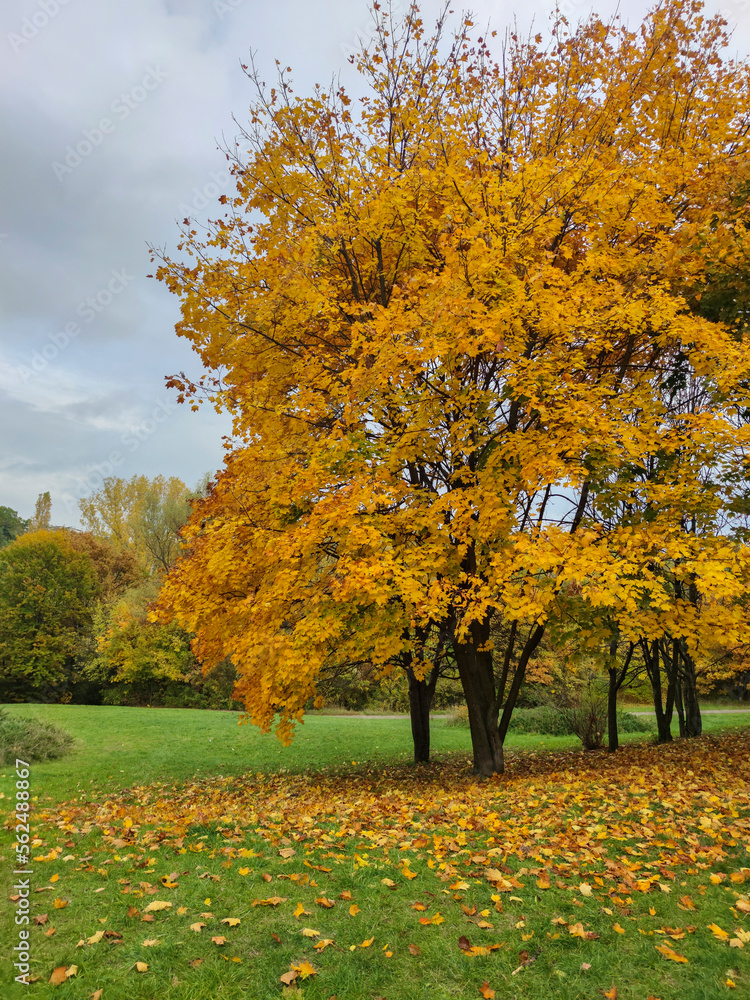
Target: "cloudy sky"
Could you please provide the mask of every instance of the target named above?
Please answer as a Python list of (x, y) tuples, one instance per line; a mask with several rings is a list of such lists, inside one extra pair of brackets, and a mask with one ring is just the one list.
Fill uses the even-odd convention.
[[(202, 220), (214, 212), (217, 196), (229, 192), (229, 177), (219, 143), (233, 138), (252, 98), (240, 65), (252, 50), (264, 79), (274, 79), (274, 58), (292, 67), (295, 90), (300, 94), (337, 73), (354, 95), (359, 85), (346, 59), (371, 26), (366, 0), (90, 0), (4, 0), (0, 14), (1, 147), (0, 210), (0, 503), (29, 517), (39, 492), (51, 491), (53, 524), (78, 524), (78, 499), (94, 490), (105, 475), (178, 475), (190, 485), (220, 466), (228, 420), (205, 409), (194, 415), (164, 387), (164, 376), (182, 370), (198, 376), (199, 361), (174, 333), (179, 304), (150, 274), (148, 243), (175, 250), (179, 221), (188, 214)], [(542, 0), (474, 0), (465, 6), (500, 32), (517, 17), (520, 27), (545, 27), (555, 3)], [(735, 30), (732, 55), (750, 52), (750, 0), (707, 3), (708, 11), (721, 10)], [(609, 17), (618, 5), (612, 0), (559, 0), (560, 8), (574, 21), (592, 11)], [(646, 0), (622, 0), (619, 12), (634, 25), (650, 6)], [(422, 0), (423, 15), (433, 19), (441, 0)], [(405, 9), (408, 0), (393, 0), (395, 10)]]

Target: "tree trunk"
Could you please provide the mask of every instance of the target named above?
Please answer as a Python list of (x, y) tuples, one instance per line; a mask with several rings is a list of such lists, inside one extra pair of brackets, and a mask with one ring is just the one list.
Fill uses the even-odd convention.
[(500, 740), (504, 743), (510, 721), (525, 674), (526, 667), (531, 656), (541, 640), (545, 630), (546, 625), (537, 625), (530, 633), (524, 646), (516, 668), (512, 684), (505, 703), (502, 717), (499, 724)]
[(406, 668), (408, 678), (411, 727), (414, 750), (414, 763), (429, 762), (430, 756), (430, 711), (437, 681), (438, 671), (437, 665), (433, 668), (428, 678), (420, 679), (416, 677), (410, 661)]
[(681, 640), (680, 647), (684, 685), (685, 709), (685, 721), (684, 725), (686, 737), (695, 737), (702, 735), (702, 720), (699, 705), (697, 690), (697, 680), (694, 661), (687, 650), (685, 642)]
[(672, 742), (671, 727), (673, 688), (670, 684), (667, 695), (667, 711), (662, 704), (662, 694), (660, 656), (659, 645), (656, 640), (650, 648), (648, 641), (644, 640), (641, 645), (647, 672), (652, 686), (653, 700), (656, 718), (659, 743)]
[(619, 746), (617, 712), (618, 674), (618, 667), (610, 667), (608, 671), (609, 675), (608, 702), (608, 748), (609, 752), (616, 752)]
[[(454, 649), (467, 707), (472, 742), (474, 773), (483, 776), (504, 772), (503, 746), (499, 736), (497, 723), (498, 707), (495, 692), (491, 652), (477, 652), (477, 646), (482, 644), (471, 641), (463, 643), (455, 642)], [(471, 640), (477, 638), (472, 633)]]

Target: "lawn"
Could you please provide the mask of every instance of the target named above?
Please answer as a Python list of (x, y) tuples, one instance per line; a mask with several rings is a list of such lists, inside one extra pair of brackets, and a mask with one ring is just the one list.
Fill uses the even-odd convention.
[[(581, 753), (570, 738), (516, 737), (510, 744), (508, 775), (480, 783), (469, 774), (468, 732), (433, 722), (434, 764), (410, 765), (409, 720), (310, 716), (291, 748), (282, 748), (229, 713), (74, 706), (14, 706), (11, 711), (39, 714), (66, 727), (79, 741), (74, 753), (58, 762), (32, 765), (31, 970), (39, 979), (29, 987), (14, 986), (10, 953), (18, 937), (12, 900), (3, 913), (1, 972), (4, 995), (112, 1000), (233, 1000), (292, 996), (301, 1000), (444, 1000), (461, 997), (533, 1000), (614, 997), (624, 1000), (693, 1000), (750, 995), (750, 735), (744, 715), (705, 716), (709, 736), (660, 748), (638, 736), (615, 755)], [(2, 856), (8, 896), (13, 896), (13, 837), (5, 835)], [(5, 767), (0, 788), (10, 806), (14, 772)]]

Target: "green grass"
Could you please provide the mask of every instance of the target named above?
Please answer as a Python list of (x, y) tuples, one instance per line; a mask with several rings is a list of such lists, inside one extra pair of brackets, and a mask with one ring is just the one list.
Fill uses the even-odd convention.
[[(48, 920), (32, 928), (34, 968), (42, 979), (28, 988), (12, 985), (7, 952), (0, 953), (0, 995), (83, 1000), (102, 987), (102, 1000), (274, 1000), (284, 995), (280, 975), (305, 960), (319, 971), (288, 992), (298, 1000), (448, 1000), (476, 996), (486, 980), (501, 1000), (591, 1000), (616, 983), (620, 1000), (741, 998), (750, 983), (746, 949), (731, 949), (706, 930), (711, 922), (731, 932), (750, 925), (750, 915), (732, 914), (731, 903), (750, 883), (739, 869), (750, 864), (749, 795), (728, 755), (734, 744), (682, 741), (671, 747), (640, 750), (643, 734), (631, 734), (622, 755), (577, 753), (575, 737), (517, 736), (508, 741), (511, 759), (508, 778), (479, 783), (468, 774), (469, 734), (438, 719), (432, 726), (435, 766), (412, 767), (409, 720), (310, 716), (289, 749), (223, 712), (71, 706), (12, 706), (9, 712), (37, 716), (66, 728), (78, 741), (70, 757), (31, 766), (38, 826), (34, 865), (32, 913)], [(708, 734), (750, 722), (750, 713), (704, 717)], [(486, 877), (487, 865), (500, 865), (520, 886), (497, 894)], [(185, 799), (206, 810), (183, 832), (173, 829)], [(76, 965), (79, 974), (60, 987), (46, 984), (53, 967)], [(500, 945), (488, 955), (467, 957), (457, 943), (463, 935), (474, 945)], [(665, 942), (689, 959), (687, 965), (668, 961), (654, 949)], [(174, 904), (144, 923), (145, 907), (155, 899)], [(3, 941), (16, 940), (9, 906), (2, 925)], [(575, 938), (568, 929), (579, 921), (596, 939)], [(700, 817), (730, 832), (706, 837)], [(9, 888), (12, 857), (6, 846), (0, 859)], [(654, 876), (648, 893), (622, 882)], [(5, 767), (1, 786), (8, 802), (14, 775)], [(85, 944), (98, 929), (123, 935)], [(628, 810), (609, 801), (629, 787)], [(277, 907), (252, 905), (273, 895), (285, 898)], [(312, 946), (322, 937), (336, 942), (319, 954)], [(551, 888), (537, 888), (537, 876), (548, 870)], [(680, 939), (664, 938), (663, 928), (682, 928)], [(598, 853), (597, 830), (607, 827), (607, 837)], [(696, 910), (680, 908), (683, 895), (695, 902)], [(225, 916), (241, 919), (235, 929), (221, 923)], [(329, 910), (315, 903), (321, 896), (335, 901)], [(320, 932), (319, 939), (302, 936), (304, 926)], [(589, 898), (578, 890), (582, 880), (593, 887)], [(514, 975), (526, 953), (535, 960)], [(729, 971), (738, 984), (733, 992), (725, 984)], [(133, 969), (137, 960), (149, 964), (143, 975)], [(667, 807), (659, 800), (678, 789)], [(439, 924), (419, 924), (438, 913)]]
[[(73, 734), (77, 742), (72, 752), (62, 759), (34, 765), (34, 780), (51, 800), (62, 800), (80, 795), (160, 781), (187, 780), (197, 775), (243, 774), (249, 771), (272, 772), (334, 769), (343, 773), (388, 762), (404, 763), (413, 759), (409, 718), (383, 719), (355, 716), (308, 715), (290, 747), (283, 747), (272, 733), (264, 735), (251, 725), (238, 725), (239, 713), (185, 709), (161, 709), (96, 706), (27, 704), (5, 706), (9, 715), (31, 716), (54, 724)], [(469, 730), (450, 726), (445, 719), (436, 719), (431, 726), (432, 752), (438, 758), (447, 753), (470, 753)], [(581, 746), (576, 737), (557, 737), (510, 733), (506, 745), (512, 751), (546, 750), (557, 751)], [(710, 733), (750, 722), (750, 712), (704, 716), (704, 731)], [(622, 734), (623, 744), (644, 738), (642, 733)], [(8, 773), (0, 769), (0, 792), (7, 792)]]

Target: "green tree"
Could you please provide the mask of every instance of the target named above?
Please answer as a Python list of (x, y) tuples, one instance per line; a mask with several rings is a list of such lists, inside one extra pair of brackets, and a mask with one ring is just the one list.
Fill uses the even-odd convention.
[(77, 680), (83, 663), (90, 652), (92, 640), (92, 614), (99, 589), (95, 571), (89, 556), (74, 549), (66, 532), (33, 531), (21, 536), (0, 551), (0, 691), (6, 700), (57, 699)]
[(16, 511), (6, 506), (0, 506), (0, 548), (4, 547), (29, 528), (29, 521), (20, 517)]

